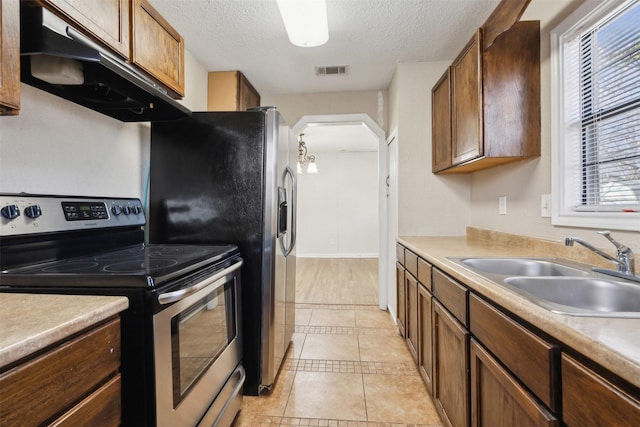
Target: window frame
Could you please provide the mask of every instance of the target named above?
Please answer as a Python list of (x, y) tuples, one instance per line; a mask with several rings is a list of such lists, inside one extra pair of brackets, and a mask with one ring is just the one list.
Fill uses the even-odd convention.
[(606, 17), (612, 12), (633, 2), (633, 0), (610, 0), (606, 1), (588, 0), (555, 28), (551, 32), (551, 166), (552, 192), (552, 225), (563, 226), (620, 230), (640, 231), (640, 212), (578, 211), (573, 209), (568, 195), (572, 190), (568, 180), (567, 171), (580, 160), (571, 158), (566, 154), (572, 146), (565, 139), (566, 131), (564, 127), (565, 119), (564, 100), (567, 95), (564, 91), (564, 70), (563, 66), (564, 42), (564, 37), (582, 27), (590, 26)]

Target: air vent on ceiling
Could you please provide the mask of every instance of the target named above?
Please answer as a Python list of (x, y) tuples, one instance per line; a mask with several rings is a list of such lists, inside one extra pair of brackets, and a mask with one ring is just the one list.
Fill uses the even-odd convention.
[(344, 65), (337, 65), (335, 66), (316, 66), (316, 75), (322, 76), (333, 75), (346, 75), (347, 73), (348, 66)]

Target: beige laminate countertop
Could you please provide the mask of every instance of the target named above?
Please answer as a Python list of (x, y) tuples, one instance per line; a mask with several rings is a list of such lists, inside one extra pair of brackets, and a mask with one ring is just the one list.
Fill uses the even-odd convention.
[(477, 240), (464, 237), (417, 237), (403, 236), (398, 238), (399, 243), (413, 251), (436, 267), (462, 282), (472, 289), (521, 318), (578, 352), (636, 386), (640, 387), (640, 319), (630, 319), (591, 317), (582, 317), (557, 314), (542, 308), (518, 294), (494, 283), (450, 261), (446, 257), (469, 256), (510, 256), (515, 257), (538, 256), (529, 249), (514, 247), (486, 240)]
[(127, 297), (110, 296), (54, 295), (0, 293), (0, 367), (5, 366), (93, 325), (128, 308), (129, 303)]

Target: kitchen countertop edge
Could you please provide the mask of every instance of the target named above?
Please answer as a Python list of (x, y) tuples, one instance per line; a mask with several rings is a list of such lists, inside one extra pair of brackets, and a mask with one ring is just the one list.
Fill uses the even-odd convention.
[(12, 293), (0, 293), (0, 368), (5, 367), (48, 347), (74, 334), (92, 326), (127, 309), (129, 305), (128, 298), (117, 296), (61, 295), (28, 294)]
[(486, 256), (503, 256), (520, 257), (533, 256), (529, 250), (484, 240), (471, 239), (464, 236), (444, 237), (400, 236), (398, 242), (450, 276), (464, 283), (467, 287), (529, 323), (540, 330), (635, 386), (640, 387), (640, 334), (640, 319), (628, 319), (573, 316), (553, 313), (529, 301), (524, 297), (450, 261), (447, 257)]

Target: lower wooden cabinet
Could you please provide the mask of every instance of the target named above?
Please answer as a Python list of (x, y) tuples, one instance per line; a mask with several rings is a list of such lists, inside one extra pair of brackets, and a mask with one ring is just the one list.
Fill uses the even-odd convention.
[(418, 350), (418, 369), (426, 385), (429, 392), (433, 393), (432, 388), (433, 384), (433, 360), (432, 327), (432, 295), (420, 281), (418, 287), (418, 327), (419, 331)]
[(120, 369), (120, 322), (118, 317), (54, 347), (47, 352), (14, 367), (0, 374), (0, 426), (49, 425), (72, 426), (82, 425), (99, 426), (116, 426), (120, 424), (121, 416)]
[(396, 264), (396, 294), (397, 302), (396, 306), (397, 310), (397, 325), (401, 336), (405, 337), (406, 310), (406, 306), (405, 275), (405, 270), (403, 266), (398, 262)]
[(471, 381), (471, 426), (476, 427), (527, 427), (558, 426), (559, 422), (545, 407), (538, 403), (536, 399), (475, 340), (471, 339), (470, 349)]
[(405, 273), (406, 310), (407, 310), (405, 327), (406, 335), (406, 341), (411, 354), (415, 362), (417, 362), (418, 356), (419, 327), (418, 326), (418, 283), (416, 278), (407, 270)]
[(469, 426), (469, 414), (470, 410), (469, 399), (469, 331), (450, 313), (437, 300), (433, 304), (433, 356), (434, 360), (433, 369), (433, 397), (437, 408), (444, 421), (448, 426), (457, 427)]
[(600, 427), (604, 426), (631, 427), (640, 425), (640, 401), (637, 394), (633, 397), (618, 388), (589, 368), (564, 353), (561, 358), (562, 380), (563, 421), (567, 426), (586, 427)]

